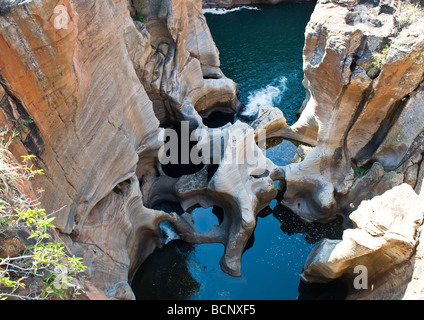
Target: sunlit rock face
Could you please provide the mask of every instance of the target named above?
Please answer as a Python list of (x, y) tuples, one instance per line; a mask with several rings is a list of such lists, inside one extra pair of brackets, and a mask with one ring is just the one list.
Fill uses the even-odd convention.
[[(145, 0), (142, 7), (135, 1), (65, 0), (59, 4), (50, 0), (3, 2), (0, 11), (0, 119), (9, 129), (19, 129), (19, 135), (11, 150), (17, 157), (28, 152), (37, 156), (36, 165), (46, 172), (32, 183), (43, 206), (57, 217), (55, 222), (69, 251), (84, 258), (89, 283), (110, 298), (134, 299), (130, 284), (136, 270), (153, 251), (164, 243), (159, 225), (166, 220), (172, 223), (182, 240), (193, 243), (220, 242), (226, 247), (220, 262), (223, 271), (239, 277), (242, 253), (256, 225), (256, 215), (278, 194), (273, 181), (280, 180), (284, 186), (283, 205), (305, 220), (326, 222), (334, 219), (337, 214), (347, 217), (361, 202), (405, 182), (417, 192), (421, 189), (424, 169), (422, 163), (423, 143), (423, 107), (424, 42), (422, 16), (406, 17), (402, 15), (401, 1), (319, 1), (307, 29), (304, 56), (305, 85), (307, 96), (300, 118), (294, 125), (288, 126), (281, 111), (264, 106), (252, 126), (239, 122), (212, 129), (204, 125), (208, 116), (216, 112), (233, 113), (240, 109), (236, 84), (221, 73), (218, 53), (202, 13), (202, 1)], [(170, 176), (161, 161), (165, 128), (174, 128), (184, 122), (197, 140), (202, 153), (197, 155), (204, 165), (182, 176)], [(268, 137), (280, 137), (299, 142), (299, 159), (287, 167), (277, 167), (261, 153), (261, 129), (265, 129)], [(205, 234), (196, 230), (189, 212), (196, 206), (220, 206), (223, 212), (222, 222)], [(155, 210), (155, 205), (168, 202), (177, 203), (183, 212)], [(408, 238), (408, 250), (401, 257), (413, 254), (417, 239)], [(208, 142), (219, 147), (219, 152), (208, 154)]]
[(306, 220), (325, 222), (333, 220), (337, 214), (346, 216), (356, 208), (362, 200), (371, 198), (404, 182), (412, 186), (418, 193), (421, 188), (423, 175), (422, 161), (424, 116), (423, 112), (424, 38), (422, 31), (424, 23), (423, 9), (401, 1), (319, 1), (306, 28), (304, 52), (304, 85), (308, 92), (299, 120), (289, 128), (283, 121), (278, 125), (269, 126), (275, 136), (285, 137), (314, 147), (304, 157), (303, 161), (285, 167), (286, 190), (282, 204)]
[[(423, 139), (424, 117), (423, 113), (424, 39), (422, 32), (424, 25), (423, 6), (400, 1), (319, 1), (307, 27), (304, 51), (304, 85), (308, 92), (299, 119), (293, 126), (287, 126), (282, 115), (278, 116), (278, 112), (265, 111), (257, 120), (275, 136), (300, 142), (296, 160), (284, 168), (285, 192), (281, 204), (308, 222), (330, 222), (340, 214), (344, 219), (346, 229), (341, 240), (323, 240), (314, 249), (306, 262), (301, 276), (303, 284), (329, 283), (328, 289), (338, 281), (344, 282), (348, 299), (415, 299), (423, 297), (423, 288), (419, 283), (422, 276), (422, 250), (419, 240), (422, 236), (423, 211), (421, 206), (424, 165), (422, 159), (424, 148)], [(360, 286), (367, 280), (367, 286)]]
[[(203, 0), (203, 7), (206, 8), (231, 8), (239, 6), (247, 5), (248, 6), (266, 4), (264, 5), (276, 4), (284, 2), (292, 2), (292, 0)], [(305, 2), (310, 1), (314, 1), (312, 0), (299, 0)]]
[(134, 298), (128, 284), (128, 274), (161, 242), (158, 228), (164, 213), (143, 207), (140, 184), (146, 184), (159, 174), (157, 154), (164, 141), (160, 139), (164, 126), (187, 119), (192, 127), (201, 126), (204, 117), (215, 111), (234, 113), (239, 107), (236, 84), (222, 74), (219, 68), (219, 57), (203, 15), (200, 1), (145, 1), (144, 9), (126, 0), (111, 1), (64, 1), (59, 3), (48, 0), (1, 2), (0, 21), (0, 80), (1, 122), (11, 129), (19, 129), (20, 134), (11, 150), (18, 156), (27, 153), (37, 155), (36, 166), (44, 170), (45, 174), (32, 181), (42, 204), (49, 212), (55, 212), (57, 227), (70, 250), (79, 253), (86, 259), (93, 284), (104, 291), (107, 296), (117, 298)]

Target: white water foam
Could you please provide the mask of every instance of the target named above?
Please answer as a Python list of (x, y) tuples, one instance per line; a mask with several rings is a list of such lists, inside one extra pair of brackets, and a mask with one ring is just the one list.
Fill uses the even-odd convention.
[(225, 14), (239, 11), (244, 10), (260, 10), (259, 8), (255, 7), (246, 6), (242, 6), (240, 7), (239, 7), (231, 9), (217, 8), (203, 9), (203, 14), (212, 14), (221, 15)]
[(168, 221), (165, 221), (161, 223), (160, 227), (162, 232), (164, 243), (167, 244), (172, 241), (175, 240), (181, 239), (178, 233), (177, 233), (173, 224)]
[(287, 88), (287, 78), (283, 76), (276, 79), (270, 84), (265, 87), (249, 93), (248, 98), (248, 102), (245, 107), (245, 108), (241, 114), (242, 116), (249, 117), (255, 116), (261, 106), (275, 106), (279, 104), (283, 98), (283, 94)]

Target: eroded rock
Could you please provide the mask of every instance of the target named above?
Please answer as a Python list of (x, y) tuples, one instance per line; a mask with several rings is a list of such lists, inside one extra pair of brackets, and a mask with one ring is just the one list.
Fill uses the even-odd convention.
[[(263, 152), (255, 143), (254, 129), (238, 120), (235, 124), (229, 125), (216, 129), (198, 128), (198, 137), (201, 137), (198, 148), (202, 148), (203, 163), (207, 163), (203, 169), (196, 173), (178, 178), (171, 178), (161, 175), (149, 187), (151, 198), (145, 199), (152, 207), (156, 204), (170, 202), (178, 203), (185, 212), (180, 218), (186, 222), (181, 223), (178, 219), (172, 220), (181, 238), (187, 242), (196, 243), (222, 243), (226, 249), (220, 263), (223, 270), (233, 276), (241, 276), (240, 263), (245, 246), (256, 226), (256, 215), (274, 199), (277, 193), (273, 180), (284, 178), (280, 169), (264, 156)], [(206, 233), (200, 233), (195, 229), (189, 210), (197, 206), (207, 207), (218, 206), (223, 209), (223, 221)], [(215, 153), (209, 153), (211, 146)]]
[[(414, 188), (422, 186), (419, 170), (422, 159), (422, 132), (424, 118), (421, 114), (422, 106), (422, 88), (424, 72), (424, 61), (421, 57), (424, 47), (424, 38), (420, 32), (424, 24), (424, 17), (421, 7), (416, 8), (418, 14), (401, 23), (409, 4), (398, 1), (386, 3), (351, 1), (319, 1), (306, 29), (306, 38), (304, 50), (304, 85), (307, 90), (307, 97), (299, 120), (288, 128), (282, 119), (279, 125), (277, 119), (270, 123), (274, 135), (289, 138), (294, 131), (297, 135), (297, 140), (315, 147), (309, 151), (301, 162), (291, 164), (285, 168), (286, 188), (283, 204), (307, 221), (331, 221), (339, 214), (346, 216), (364, 199), (369, 199), (405, 181)], [(382, 166), (379, 173), (369, 169), (373, 164)]]
[[(67, 29), (55, 26), (55, 1), (41, 0), (12, 3), (0, 16), (0, 120), (12, 129), (25, 123), (13, 152), (18, 156), (28, 152), (37, 156), (37, 166), (47, 174), (34, 180), (34, 190), (38, 190), (42, 206), (51, 212), (61, 208), (55, 221), (63, 239), (75, 254), (83, 256), (88, 269), (88, 283), (101, 290), (108, 298), (134, 299), (129, 283), (138, 267), (155, 248), (163, 244), (159, 223), (170, 221), (184, 240), (195, 243), (220, 242), (226, 247), (221, 262), (222, 269), (232, 275), (240, 275), (240, 261), (243, 250), (256, 225), (256, 216), (277, 194), (272, 180), (285, 181), (283, 204), (305, 220), (327, 222), (341, 214), (347, 217), (361, 202), (404, 182), (421, 191), (423, 172), (422, 102), (423, 60), (420, 55), (424, 48), (422, 16), (400, 23), (399, 2), (374, 4), (355, 1), (320, 1), (307, 28), (304, 55), (305, 84), (307, 96), (301, 116), (293, 126), (287, 126), (284, 116), (276, 109), (264, 108), (252, 127), (240, 122), (212, 130), (204, 126), (202, 119), (217, 111), (238, 112), (237, 85), (223, 75), (219, 67), (219, 57), (203, 15), (201, 1), (147, 0), (145, 8), (138, 9), (126, 1), (63, 1), (67, 17)], [(369, 215), (371, 209), (364, 204), (364, 221), (357, 217), (358, 228), (346, 232), (346, 241), (323, 242), (323, 254), (308, 262), (303, 278), (316, 280), (338, 277), (349, 272), (349, 264), (380, 255), (386, 269), (370, 264), (372, 278), (382, 278), (390, 266), (403, 268), (418, 277), (422, 274), (404, 263), (412, 254), (419, 262), (422, 249), (414, 255), (417, 240), (412, 236), (420, 222), (416, 213), (406, 217), (405, 209), (415, 212), (413, 194), (406, 190), (409, 205), (384, 218), (381, 214)], [(158, 159), (163, 129), (182, 120), (188, 121), (190, 129), (196, 129), (200, 147), (208, 141), (223, 147), (219, 153), (202, 153), (203, 161), (219, 159), (193, 174), (175, 178), (166, 176)], [(255, 142), (264, 128), (271, 137), (283, 137), (312, 147), (299, 149), (299, 160), (283, 168), (276, 166), (264, 156)], [(222, 222), (206, 234), (196, 230), (189, 214), (191, 208), (198, 205), (207, 207), (219, 204), (224, 213)], [(185, 213), (180, 214), (151, 209), (155, 204), (167, 201), (179, 204)], [(408, 293), (421, 292), (415, 281), (411, 281)], [(385, 209), (379, 201), (375, 210)]]
[[(0, 15), (0, 80), (1, 122), (11, 129), (20, 127), (20, 136), (11, 149), (16, 156), (29, 153), (37, 156), (36, 166), (46, 173), (32, 182), (42, 205), (48, 212), (57, 212), (55, 222), (66, 244), (84, 257), (90, 273), (88, 281), (105, 292), (108, 297), (129, 299), (134, 298), (128, 282), (138, 265), (160, 244), (158, 224), (165, 217), (169, 220), (171, 215), (144, 208), (139, 183), (150, 185), (158, 175), (157, 153), (163, 142), (160, 138), (164, 126), (189, 118), (196, 125), (202, 124), (202, 118), (215, 111), (235, 112), (239, 106), (236, 84), (220, 72), (218, 53), (202, 13), (200, 1), (146, 1), (146, 7), (140, 12), (145, 22), (138, 21), (131, 3), (125, 0), (108, 2), (100, 1), (62, 1), (60, 11), (56, 10), (58, 3), (50, 0), (12, 2)], [(118, 189), (127, 183), (126, 191)]]
[[(353, 229), (348, 229), (344, 231), (342, 240), (332, 240), (324, 239), (313, 249), (305, 264), (301, 279), (306, 283), (327, 282), (341, 277), (350, 290), (348, 295), (349, 299), (394, 299), (402, 298), (413, 272), (420, 272), (420, 268), (414, 268), (414, 261), (421, 259), (421, 252), (417, 252), (416, 248), (422, 233), (418, 229), (422, 225), (424, 212), (421, 204), (423, 195), (418, 196), (408, 184), (402, 184), (371, 200), (365, 201), (350, 215), (353, 225)], [(361, 272), (365, 270), (367, 278), (355, 286), (354, 282), (359, 273), (356, 268), (362, 267)], [(396, 275), (402, 273), (401, 277)]]

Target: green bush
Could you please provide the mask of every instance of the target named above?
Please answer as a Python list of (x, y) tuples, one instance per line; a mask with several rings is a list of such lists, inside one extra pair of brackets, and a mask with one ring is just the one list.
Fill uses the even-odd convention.
[[(50, 299), (54, 298), (69, 299), (80, 293), (81, 289), (76, 281), (76, 275), (86, 269), (81, 258), (66, 254), (63, 243), (54, 240), (52, 234), (54, 217), (46, 213), (44, 209), (38, 208), (38, 202), (30, 199), (23, 194), (22, 190), (27, 181), (36, 175), (44, 174), (42, 170), (35, 170), (29, 163), (34, 156), (23, 156), (23, 164), (16, 164), (8, 148), (14, 139), (13, 135), (7, 139), (1, 139), (0, 150), (0, 242), (16, 237), (18, 233), (27, 232), (28, 240), (31, 244), (16, 256), (12, 257), (0, 257), (0, 299)], [(2, 131), (1, 136), (10, 135), (10, 132)], [(26, 289), (30, 283), (31, 290)]]
[(357, 178), (363, 177), (371, 168), (373, 166), (369, 164), (367, 164), (363, 166), (354, 170), (354, 177)]
[(390, 44), (388, 44), (380, 51), (382, 52), (374, 52), (367, 70), (367, 74), (373, 79), (377, 77), (380, 73), (383, 65), (385, 64), (386, 60), (387, 53), (390, 47)]
[(140, 22), (144, 22), (144, 19), (142, 15), (141, 16), (141, 11), (146, 8), (146, 6), (143, 0), (133, 0), (132, 3), (132, 8), (134, 9), (136, 17)]

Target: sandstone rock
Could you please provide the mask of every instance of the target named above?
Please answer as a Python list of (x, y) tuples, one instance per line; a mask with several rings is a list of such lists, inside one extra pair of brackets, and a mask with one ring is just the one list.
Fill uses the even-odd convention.
[(412, 274), (407, 285), (402, 297), (402, 299), (407, 300), (424, 300), (424, 286), (422, 280), (424, 276), (424, 239), (422, 227), (419, 230), (420, 236), (419, 243), (417, 247), (414, 255), (411, 259), (412, 263), (414, 264)]
[[(43, 1), (24, 3), (11, 7), (9, 14), (1, 17), (2, 48), (0, 61), (4, 83), (10, 98), (15, 102), (19, 115), (25, 120), (32, 115), (33, 121), (21, 139), (31, 154), (38, 155), (38, 164), (47, 174), (36, 181), (45, 191), (41, 200), (46, 209), (52, 212), (66, 205), (55, 221), (61, 232), (70, 233), (79, 228), (78, 223), (83, 223), (86, 216), (94, 205), (111, 191), (116, 184), (130, 176), (138, 158), (137, 150), (146, 144), (148, 137), (154, 135), (159, 125), (147, 95), (137, 77), (123, 37), (115, 36), (126, 29), (131, 28), (134, 34), (138, 34), (126, 9), (126, 2), (115, 2), (113, 10), (107, 5), (98, 3), (90, 4), (77, 2), (65, 3), (69, 17), (68, 28), (56, 30), (52, 18), (56, 3)], [(122, 161), (126, 164), (118, 170), (116, 163)], [(38, 16), (40, 25), (28, 16)], [(115, 41), (115, 45), (104, 45)], [(10, 59), (14, 60), (15, 65), (10, 63)]]
[[(262, 150), (255, 144), (253, 128), (238, 121), (227, 130), (223, 130), (221, 135), (224, 139), (223, 153), (218, 169), (209, 181), (205, 182), (206, 175), (203, 175), (203, 183), (197, 187), (186, 191), (177, 186), (177, 194), (184, 209), (188, 208), (198, 203), (205, 207), (220, 205), (224, 211), (224, 218), (217, 230), (211, 230), (211, 235), (206, 234), (202, 236), (192, 233), (189, 237), (200, 238), (194, 242), (208, 242), (212, 241), (224, 243), (225, 251), (221, 261), (221, 266), (223, 270), (232, 275), (241, 276), (240, 261), (245, 247), (256, 226), (256, 215), (274, 199), (277, 194), (273, 181), (278, 174), (278, 168), (262, 154)], [(181, 185), (186, 187), (189, 183), (180, 181)], [(192, 179), (187, 175), (186, 180)]]
[(144, 206), (138, 178), (134, 176), (127, 181), (120, 184), (106, 197), (99, 202), (91, 211), (85, 222), (84, 227), (78, 235), (72, 236), (71, 249), (83, 257), (85, 264), (88, 268), (86, 272), (90, 283), (104, 292), (107, 297), (119, 299), (131, 299), (135, 298), (129, 283), (138, 267), (156, 248), (162, 246), (160, 223), (166, 220), (176, 219), (176, 214), (171, 214), (161, 211), (149, 209)]
[[(87, 284), (93, 297), (134, 299), (130, 283), (138, 267), (155, 248), (163, 244), (159, 223), (170, 220), (184, 240), (196, 243), (221, 242), (226, 247), (221, 263), (223, 270), (233, 275), (240, 275), (240, 261), (243, 250), (256, 225), (256, 216), (277, 194), (272, 180), (286, 181), (283, 204), (308, 221), (330, 221), (337, 214), (348, 215), (360, 202), (406, 181), (417, 190), (421, 190), (423, 173), (422, 98), (423, 60), (419, 57), (424, 48), (422, 16), (400, 25), (399, 1), (377, 5), (356, 1), (320, 1), (307, 28), (304, 54), (305, 86), (308, 92), (303, 111), (298, 122), (288, 128), (282, 114), (272, 108), (265, 109), (252, 127), (238, 123), (213, 130), (204, 126), (203, 119), (215, 111), (236, 112), (240, 106), (237, 97), (237, 85), (219, 70), (219, 56), (202, 13), (201, 1), (145, 0), (145, 8), (137, 8), (126, 0), (102, 1), (63, 0), (66, 27), (57, 27), (56, 1), (41, 0), (11, 3), (0, 15), (0, 121), (12, 129), (24, 123), (18, 143), (11, 150), (18, 156), (28, 152), (37, 156), (37, 166), (47, 173), (34, 181), (33, 189), (45, 191), (36, 195), (49, 212), (59, 210), (55, 222), (62, 238), (73, 253), (82, 256), (87, 267)], [(303, 276), (318, 279), (346, 274), (349, 268), (345, 262), (380, 254), (386, 265), (403, 268), (418, 278), (421, 273), (404, 263), (411, 254), (420, 262), (421, 250), (414, 255), (416, 240), (411, 235), (419, 223), (416, 214), (405, 216), (403, 209), (415, 212), (413, 195), (408, 193), (404, 200), (410, 200), (410, 205), (384, 219), (381, 214), (369, 215), (370, 225), (358, 218), (359, 228), (346, 232), (346, 242), (326, 242), (324, 252), (341, 252), (327, 270), (310, 262)], [(167, 177), (158, 159), (164, 130), (182, 120), (188, 121), (191, 130), (197, 129), (200, 147), (209, 141), (222, 146), (222, 152), (212, 154), (202, 153), (203, 160), (220, 160), (195, 173), (178, 178)], [(267, 129), (271, 135), (294, 140), (314, 147), (302, 154), (301, 161), (281, 168), (265, 158), (256, 144), (254, 130)], [(223, 222), (205, 235), (194, 228), (189, 212), (196, 205), (204, 206), (219, 205), (224, 211)], [(152, 209), (155, 204), (167, 201), (178, 203), (186, 212), (181, 214)], [(372, 276), (377, 279), (388, 270), (372, 267)], [(359, 243), (353, 256), (343, 251), (355, 242)], [(412, 281), (408, 291), (412, 294), (420, 291), (417, 281)], [(357, 177), (357, 171), (363, 169), (365, 175)], [(242, 4), (228, 1), (227, 6)], [(379, 203), (375, 211), (385, 207)]]
[[(198, 128), (197, 136), (203, 136), (198, 145), (203, 151), (204, 163), (211, 163), (198, 172), (190, 175), (185, 175), (179, 178), (170, 178), (162, 175), (145, 188), (149, 190), (146, 199), (146, 204), (153, 208), (157, 203), (164, 203), (171, 202), (178, 203), (185, 212), (181, 217), (170, 220), (175, 226), (181, 238), (187, 242), (196, 243), (208, 243), (215, 242), (224, 244), (225, 250), (220, 262), (222, 270), (234, 276), (241, 276), (240, 262), (245, 247), (256, 226), (256, 215), (273, 200), (278, 193), (272, 181), (284, 178), (279, 168), (264, 156), (261, 149), (256, 145), (254, 138), (254, 130), (246, 124), (238, 121), (233, 125), (227, 125), (218, 129)], [(223, 218), (221, 223), (214, 226), (208, 233), (200, 233), (195, 228), (189, 212), (197, 206), (207, 207), (218, 206), (223, 209)], [(220, 150), (217, 154), (209, 153), (210, 146)], [(211, 171), (211, 166), (216, 165), (216, 169)]]
[(0, 256), (1, 258), (14, 257), (16, 256), (26, 248), (26, 247), (22, 241), (18, 236), (16, 236), (12, 238), (1, 239), (0, 242)]
[(261, 106), (259, 110), (258, 114), (256, 118), (250, 125), (255, 129), (255, 137), (258, 141), (259, 130), (264, 130), (266, 133), (266, 139), (281, 138), (294, 141), (298, 143), (303, 143), (311, 145), (316, 145), (316, 135), (310, 136), (308, 133), (288, 125), (282, 111), (275, 107)]
[[(424, 15), (421, 11), (407, 24), (400, 26), (397, 21), (400, 11), (406, 5), (399, 1), (381, 4), (355, 1), (319, 1), (306, 29), (304, 53), (304, 84), (308, 92), (303, 111), (295, 124), (281, 132), (280, 136), (291, 130), (316, 142), (309, 145), (316, 145), (301, 162), (292, 164), (284, 169), (287, 189), (282, 203), (307, 221), (331, 221), (337, 214), (348, 215), (352, 210), (346, 204), (371, 198), (403, 182), (407, 182), (413, 187), (421, 185), (418, 170), (420, 164), (423, 144), (421, 134), (423, 126), (422, 103), (422, 84), (424, 72), (424, 60), (420, 58), (424, 48), (424, 38), (420, 32), (424, 23)], [(374, 179), (356, 176), (365, 166), (380, 162), (383, 172)], [(363, 194), (358, 193), (359, 178)]]
[(180, 115), (181, 107), (187, 103), (191, 103), (203, 117), (207, 117), (211, 112), (222, 109), (227, 112), (236, 112), (240, 106), (236, 96), (237, 86), (233, 81), (225, 77), (219, 68), (220, 64), (218, 51), (214, 43), (205, 18), (202, 14), (200, 1), (189, 0), (183, 3), (179, 1), (164, 0), (160, 1), (145, 1), (145, 7), (139, 14), (143, 15), (146, 28), (150, 37), (152, 54), (145, 60), (147, 64), (137, 73), (142, 75), (142, 81), (149, 96), (154, 103), (155, 112), (161, 122), (183, 119), (185, 115)]
[[(409, 282), (413, 270), (417, 277), (421, 269), (414, 266), (414, 260), (418, 261), (422, 255), (421, 251), (415, 252), (419, 239), (419, 228), (422, 224), (424, 211), (421, 205), (422, 197), (417, 195), (409, 185), (403, 184), (369, 200), (364, 202), (350, 215), (354, 228), (345, 230), (342, 240), (332, 240), (324, 239), (313, 249), (305, 264), (301, 279), (306, 282), (327, 282), (333, 279), (342, 278), (350, 290), (348, 295), (349, 299), (386, 299), (402, 297)], [(359, 273), (354, 269), (358, 266), (365, 266), (367, 273), (368, 288), (355, 288), (353, 281)], [(403, 276), (398, 277), (402, 269)]]
[[(283, 2), (291, 2), (291, 0), (203, 0), (203, 7), (206, 8), (231, 8), (244, 5), (259, 5), (264, 4), (268, 5), (273, 4), (277, 4)], [(305, 2), (309, 1), (313, 1), (311, 0), (300, 0)]]
[(299, 145), (296, 149), (296, 153), (294, 157), (293, 158), (292, 163), (296, 163), (300, 162), (304, 160), (307, 153), (310, 152), (313, 148), (309, 146), (303, 145)]

